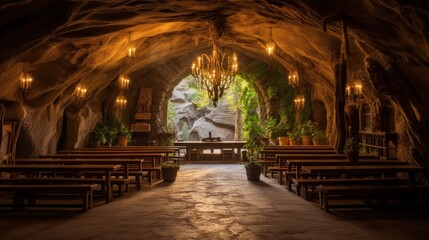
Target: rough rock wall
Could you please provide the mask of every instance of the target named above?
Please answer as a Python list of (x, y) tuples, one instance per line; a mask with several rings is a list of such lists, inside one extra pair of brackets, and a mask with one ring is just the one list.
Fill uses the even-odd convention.
[[(327, 110), (327, 131), (329, 139), (336, 139), (336, 130), (333, 124), (334, 66), (339, 61), (342, 32), (340, 22), (328, 23), (327, 32), (323, 31), (322, 23), (325, 18), (340, 13), (346, 17), (349, 45), (349, 53), (347, 57), (348, 79), (353, 79), (353, 74), (363, 69), (367, 71), (373, 85), (364, 85), (365, 99), (373, 99), (370, 95), (372, 91), (383, 92), (404, 120), (404, 132), (410, 140), (412, 156), (420, 163), (426, 163), (429, 156), (429, 134), (427, 105), (429, 57), (428, 38), (429, 9), (425, 1), (389, 1), (332, 0), (316, 1), (309, 0), (273, 1), (213, 1), (197, 4), (193, 1), (156, 1), (132, 2), (124, 0), (110, 0), (101, 2), (83, 1), (30, 0), (23, 2), (9, 2), (0, 4), (0, 46), (4, 46), (0, 58), (0, 100), (21, 102), (17, 89), (23, 61), (35, 79), (32, 91), (26, 97), (27, 103), (23, 105), (29, 114), (24, 122), (21, 143), (29, 149), (22, 151), (27, 153), (53, 151), (59, 138), (64, 109), (73, 103), (72, 92), (79, 81), (88, 85), (88, 101), (100, 98), (101, 106), (111, 106), (117, 93), (112, 86), (121, 71), (126, 71), (130, 76), (136, 89), (140, 86), (152, 87), (158, 91), (154, 94), (154, 112), (164, 121), (167, 102), (175, 85), (188, 74), (193, 55), (209, 47), (208, 25), (213, 23), (220, 34), (219, 44), (224, 47), (234, 47), (239, 55), (268, 62), (264, 47), (271, 26), (277, 47), (273, 60), (275, 66), (286, 72), (298, 69), (313, 88), (314, 98), (323, 102)], [(125, 54), (129, 41), (137, 47), (137, 57), (130, 62), (126, 62)], [(131, 112), (124, 112), (124, 118), (131, 119)], [(130, 90), (128, 97), (136, 100), (135, 94)], [(42, 124), (48, 129), (45, 133), (39, 129)], [(370, 63), (364, 59), (374, 59)], [(92, 122), (98, 117), (90, 117)], [(89, 127), (93, 124), (82, 124)]]

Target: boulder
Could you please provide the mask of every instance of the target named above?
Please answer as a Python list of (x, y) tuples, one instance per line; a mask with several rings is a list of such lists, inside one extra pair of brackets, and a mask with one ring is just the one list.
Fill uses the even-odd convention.
[(234, 140), (235, 122), (235, 111), (229, 110), (228, 105), (224, 105), (213, 109), (211, 112), (204, 117), (199, 118), (194, 124), (192, 128), (189, 136), (189, 140), (201, 140), (201, 138), (208, 137), (210, 132), (212, 132), (212, 137), (221, 137), (221, 140)]

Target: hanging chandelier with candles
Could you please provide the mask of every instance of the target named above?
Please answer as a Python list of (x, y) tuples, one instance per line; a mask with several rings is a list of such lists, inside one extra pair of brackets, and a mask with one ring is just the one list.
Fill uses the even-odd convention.
[(192, 75), (194, 78), (198, 87), (208, 92), (208, 96), (215, 107), (217, 107), (218, 102), (235, 78), (238, 72), (238, 60), (235, 52), (234, 51), (231, 56), (221, 51), (213, 34), (212, 32), (212, 55), (204, 54), (199, 55), (192, 64)]
[(23, 63), (23, 70), (21, 74), (20, 75), (20, 81), (19, 88), (23, 93), (28, 92), (31, 88), (33, 80), (33, 79), (30, 73), (27, 72), (25, 67), (25, 63)]

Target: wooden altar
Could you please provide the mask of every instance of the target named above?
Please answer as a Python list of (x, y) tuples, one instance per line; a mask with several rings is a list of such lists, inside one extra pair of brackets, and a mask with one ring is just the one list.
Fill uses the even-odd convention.
[(174, 146), (185, 146), (186, 148), (186, 158), (187, 160), (191, 160), (191, 152), (195, 152), (197, 155), (197, 160), (199, 160), (200, 156), (203, 152), (203, 150), (205, 150), (209, 149), (213, 153), (215, 149), (217, 149), (221, 150), (221, 154), (223, 154), (225, 150), (232, 150), (233, 153), (236, 152), (238, 153), (238, 159), (241, 159), (240, 154), (241, 150), (244, 146), (246, 142), (244, 141), (177, 141), (179, 142), (174, 142)]

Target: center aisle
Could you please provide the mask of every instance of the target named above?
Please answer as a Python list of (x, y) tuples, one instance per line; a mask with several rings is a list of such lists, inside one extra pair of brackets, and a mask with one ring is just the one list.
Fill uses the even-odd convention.
[(134, 191), (123, 197), (105, 205), (98, 206), (86, 213), (52, 217), (36, 216), (32, 213), (23, 218), (24, 213), (8, 213), (0, 215), (0, 239), (103, 239), (239, 239), (346, 239), (350, 240), (379, 239), (418, 239), (424, 236), (427, 222), (419, 221), (408, 216), (400, 220), (402, 216), (377, 210), (364, 210), (360, 212), (327, 213), (320, 209), (318, 205), (307, 201), (285, 190), (283, 186), (278, 185), (276, 180), (261, 176), (261, 182), (250, 182), (246, 179), (244, 167), (238, 164), (189, 164), (181, 167), (176, 183), (160, 183), (137, 192)]

